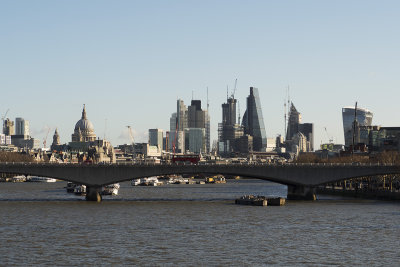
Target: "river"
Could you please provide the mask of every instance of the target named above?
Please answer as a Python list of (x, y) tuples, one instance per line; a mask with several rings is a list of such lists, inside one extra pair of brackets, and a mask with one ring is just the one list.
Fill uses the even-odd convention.
[(315, 202), (299, 201), (288, 201), (284, 207), (259, 207), (234, 205), (234, 199), (245, 194), (256, 194), (272, 196), (286, 196), (286, 186), (259, 180), (229, 180), (227, 184), (201, 185), (171, 185), (156, 187), (133, 187), (127, 182), (121, 184), (120, 195), (105, 197), (101, 203), (85, 202), (82, 197), (66, 193), (65, 182), (47, 183), (0, 183), (0, 190), (0, 250), (0, 266), (28, 266), (32, 265), (51, 266), (82, 266), (100, 265), (110, 266), (263, 266), (267, 265), (284, 266), (400, 266), (400, 206), (398, 202), (390, 202), (321, 196)]

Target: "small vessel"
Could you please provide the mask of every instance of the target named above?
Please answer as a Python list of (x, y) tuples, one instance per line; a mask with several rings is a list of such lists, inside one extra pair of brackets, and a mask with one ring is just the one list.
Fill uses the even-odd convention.
[(14, 182), (24, 182), (26, 181), (26, 177), (23, 175), (17, 175), (19, 176), (15, 176), (11, 178), (11, 181)]
[(118, 195), (119, 187), (120, 189), (120, 185), (119, 183), (115, 183), (113, 184), (107, 185), (103, 187), (101, 194), (104, 195)]
[(278, 197), (276, 198), (270, 198), (263, 196), (245, 195), (235, 200), (235, 204), (245, 205), (262, 206), (268, 206), (266, 205), (273, 206), (280, 206), (285, 205), (285, 198)]
[(140, 178), (132, 180), (131, 185), (134, 186), (157, 186), (162, 185), (162, 181), (161, 183), (156, 176), (152, 176), (154, 177), (150, 177)]
[(36, 176), (28, 176), (27, 179), (28, 182), (56, 182), (56, 179), (52, 178)]
[(220, 175), (218, 175), (218, 176), (214, 178), (214, 183), (218, 183), (223, 184), (221, 183), (226, 183), (226, 180), (224, 176)]
[(67, 192), (69, 193), (73, 193), (75, 188), (77, 185), (77, 184), (71, 182), (67, 182), (67, 186), (65, 187)]
[(235, 204), (245, 205), (262, 206), (267, 206), (268, 203), (266, 197), (262, 196), (246, 195), (235, 200)]
[(85, 195), (86, 193), (86, 186), (84, 185), (76, 185), (76, 187), (74, 189), (74, 194), (79, 195)]

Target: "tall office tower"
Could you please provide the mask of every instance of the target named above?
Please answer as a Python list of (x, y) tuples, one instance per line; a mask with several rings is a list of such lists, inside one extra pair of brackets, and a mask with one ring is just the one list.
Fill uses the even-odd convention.
[(5, 121), (4, 119), (3, 126), (3, 134), (7, 135), (5, 136), (10, 136), (15, 134), (14, 122), (12, 121), (8, 118)]
[(176, 113), (172, 113), (170, 120), (170, 132), (174, 132), (176, 131), (177, 123), (177, 113), (175, 112)]
[[(188, 120), (187, 125), (189, 129), (195, 128), (198, 129), (204, 129), (204, 131), (199, 130), (195, 131), (189, 131), (185, 132), (189, 135), (186, 139), (192, 142), (196, 142), (198, 144), (191, 146), (190, 143), (187, 147), (192, 152), (198, 153), (197, 149), (192, 150), (196, 147), (201, 143), (205, 145), (200, 147), (203, 147), (200, 152), (209, 152), (209, 142), (210, 138), (209, 121), (209, 116), (207, 111), (201, 109), (201, 100), (191, 100), (191, 104), (188, 108), (187, 117)], [(205, 137), (199, 137), (203, 131)], [(190, 137), (191, 133), (195, 137)], [(197, 137), (198, 141), (194, 141)]]
[(301, 122), (301, 114), (298, 112), (293, 103), (291, 103), (291, 105), (289, 113), (288, 124), (287, 131), (286, 140), (292, 140), (292, 137), (299, 132), (299, 125)]
[(253, 147), (254, 151), (265, 151), (267, 146), (267, 140), (262, 111), (258, 92), (258, 88), (250, 87), (250, 94), (247, 98), (247, 108), (244, 114), (242, 124), (245, 134), (248, 134), (253, 137)]
[(16, 132), (15, 130), (15, 135), (20, 135), (29, 136), (29, 121), (25, 120), (22, 118), (16, 118), (15, 124)]
[[(352, 145), (353, 135), (353, 124), (355, 120), (355, 107), (343, 107), (342, 110), (343, 125), (344, 133), (345, 146), (348, 147)], [(357, 108), (356, 115), (356, 120), (359, 126), (370, 126), (372, 125), (373, 113), (367, 109), (363, 108)]]
[(227, 103), (222, 103), (222, 123), (219, 123), (218, 127), (219, 147), (219, 154), (226, 154), (233, 151), (239, 151), (239, 142), (236, 146), (235, 142), (243, 135), (243, 129), (240, 125), (236, 124), (236, 108), (237, 100), (232, 96), (227, 99)]
[(161, 129), (149, 129), (149, 145), (152, 146), (159, 146), (160, 149), (164, 148), (163, 147), (163, 130)]
[(187, 112), (188, 114), (187, 108), (184, 104), (184, 101), (180, 99), (178, 99), (177, 102), (177, 126), (178, 131), (184, 131), (184, 129), (188, 127), (187, 122)]
[(304, 135), (308, 144), (306, 152), (314, 151), (314, 140), (313, 131), (314, 127), (313, 123), (302, 123), (298, 125), (298, 131)]

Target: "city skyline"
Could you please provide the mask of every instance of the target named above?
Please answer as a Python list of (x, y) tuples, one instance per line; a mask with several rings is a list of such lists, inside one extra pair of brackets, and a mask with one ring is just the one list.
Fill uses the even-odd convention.
[(284, 135), (284, 101), (287, 97), (287, 87), (290, 86), (290, 97), (306, 121), (314, 124), (315, 137), (314, 142), (315, 148), (333, 136), (334, 142), (344, 144), (341, 109), (358, 101), (359, 106), (371, 110), (374, 114), (373, 125), (398, 126), (396, 119), (398, 91), (399, 36), (396, 31), (400, 21), (396, 13), (400, 4), (395, 1), (376, 3), (372, 1), (337, 1), (330, 3), (311, 1), (288, 3), (253, 1), (246, 3), (228, 1), (193, 3), (174, 1), (166, 3), (156, 1), (141, 3), (122, 1), (111, 4), (106, 1), (87, 1), (77, 4), (46, 1), (3, 1), (0, 13), (0, 31), (5, 41), (0, 44), (2, 60), (0, 64), (2, 101), (0, 107), (0, 117), (9, 109), (8, 117), (14, 121), (17, 116), (29, 121), (30, 135), (42, 141), (47, 131), (47, 126), (51, 128), (47, 143), (51, 141), (51, 135), (57, 127), (63, 144), (69, 142), (76, 122), (80, 116), (83, 104), (87, 104), (87, 116), (92, 122), (97, 136), (106, 138), (116, 145), (130, 142), (127, 125), (132, 127), (136, 142), (147, 142), (148, 129), (157, 128), (168, 130), (170, 116), (176, 109), (176, 100), (180, 98), (188, 103), (194, 98), (206, 103), (208, 86), (210, 100), (211, 142), (217, 139), (218, 124), (222, 121), (221, 104), (226, 101), (226, 88), (232, 93), (235, 79), (238, 79), (235, 96), (239, 101), (241, 117), (246, 109), (245, 101), (250, 87), (258, 87), (267, 137), (272, 138), (279, 134)]

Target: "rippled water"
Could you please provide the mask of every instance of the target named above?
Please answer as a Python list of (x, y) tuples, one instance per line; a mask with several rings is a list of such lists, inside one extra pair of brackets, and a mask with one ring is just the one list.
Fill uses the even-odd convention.
[(133, 187), (128, 183), (121, 184), (120, 195), (115, 197), (105, 197), (102, 203), (85, 202), (82, 197), (66, 193), (64, 187), (66, 183), (0, 183), (0, 210), (1, 214), (0, 231), (0, 266), (51, 265), (75, 266), (82, 265), (199, 266), (252, 266), (269, 265), (292, 266), (296, 265), (315, 266), (325, 265), (334, 266), (398, 266), (400, 262), (400, 203), (323, 197), (317, 202), (289, 202), (283, 207), (258, 207), (233, 205), (234, 199), (244, 194), (259, 194), (275, 196), (286, 196), (286, 187), (268, 182), (255, 180), (239, 180), (220, 185), (173, 185), (158, 187)]

